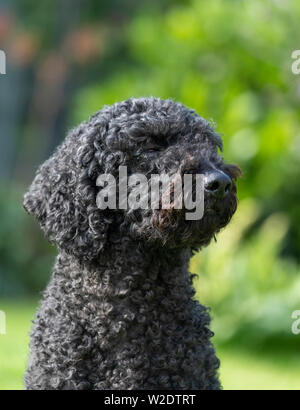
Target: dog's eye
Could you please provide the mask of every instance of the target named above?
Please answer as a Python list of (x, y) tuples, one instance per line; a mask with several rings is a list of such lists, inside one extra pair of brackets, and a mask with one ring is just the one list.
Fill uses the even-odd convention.
[(158, 149), (150, 148), (152, 149), (148, 149), (144, 152), (151, 153), (156, 153), (160, 151), (160, 149), (156, 148)]
[(157, 153), (161, 151), (162, 149), (162, 147), (158, 145), (154, 144), (149, 144), (144, 147), (144, 152), (149, 153)]
[(161, 151), (161, 147), (152, 145), (147, 145), (137, 151), (135, 154), (136, 157), (139, 157), (143, 155), (154, 154), (155, 154)]

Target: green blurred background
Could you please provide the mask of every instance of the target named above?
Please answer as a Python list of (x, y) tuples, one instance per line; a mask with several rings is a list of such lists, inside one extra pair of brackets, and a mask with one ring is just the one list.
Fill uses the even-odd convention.
[(201, 115), (214, 121), (224, 140), (224, 157), (242, 167), (245, 176), (239, 183), (239, 208), (230, 226), (218, 236), (218, 241), (193, 258), (190, 271), (200, 274), (195, 284), (200, 301), (211, 307), (215, 343), (221, 362), (221, 379), (225, 389), (300, 389), (300, 336), (292, 333), (292, 312), (300, 309), (300, 165), (300, 77), (291, 73), (292, 51), (300, 48), (300, 4), (298, 0), (143, 0), (71, 0), (49, 1), (17, 0), (8, 2), (0, 0), (0, 48), (7, 54), (7, 75), (0, 75), (0, 217), (0, 310), (6, 313), (6, 335), (0, 335), (0, 389), (20, 389), (28, 350), (28, 334), (41, 292), (49, 278), (56, 251), (44, 239), (36, 223), (22, 210), (22, 195), (33, 177), (36, 166), (49, 156), (57, 144), (63, 139), (67, 129), (79, 123), (104, 105), (133, 96), (156, 96), (175, 99), (195, 109)]

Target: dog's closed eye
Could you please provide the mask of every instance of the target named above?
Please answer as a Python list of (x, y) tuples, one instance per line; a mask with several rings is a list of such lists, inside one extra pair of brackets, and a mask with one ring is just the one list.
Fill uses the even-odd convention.
[(149, 148), (151, 149), (147, 149), (145, 152), (148, 154), (149, 152), (150, 154), (153, 153), (157, 153), (161, 151), (161, 149), (159, 148)]
[(150, 144), (146, 144), (146, 145), (137, 150), (137, 151), (135, 154), (136, 157), (140, 157), (142, 155), (154, 154), (162, 151), (163, 147), (159, 146), (160, 145)]

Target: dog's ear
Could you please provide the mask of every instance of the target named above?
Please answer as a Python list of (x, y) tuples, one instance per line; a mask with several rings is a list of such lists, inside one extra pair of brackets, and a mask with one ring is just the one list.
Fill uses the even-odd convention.
[(110, 216), (99, 210), (96, 203), (96, 176), (100, 174), (99, 163), (95, 157), (96, 150), (95, 145), (95, 130), (85, 130), (80, 126), (69, 134), (65, 141), (56, 151), (51, 158), (44, 163), (38, 170), (34, 180), (24, 198), (24, 208), (38, 219), (47, 238), (61, 249), (84, 260), (93, 260), (103, 248), (106, 242), (108, 227), (110, 223)]

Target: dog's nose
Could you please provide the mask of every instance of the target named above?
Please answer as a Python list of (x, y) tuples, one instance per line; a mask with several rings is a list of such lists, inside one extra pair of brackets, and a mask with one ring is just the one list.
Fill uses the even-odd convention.
[(204, 175), (204, 190), (212, 194), (216, 197), (221, 198), (225, 197), (230, 191), (232, 186), (232, 182), (230, 177), (223, 172), (221, 171), (214, 170)]

